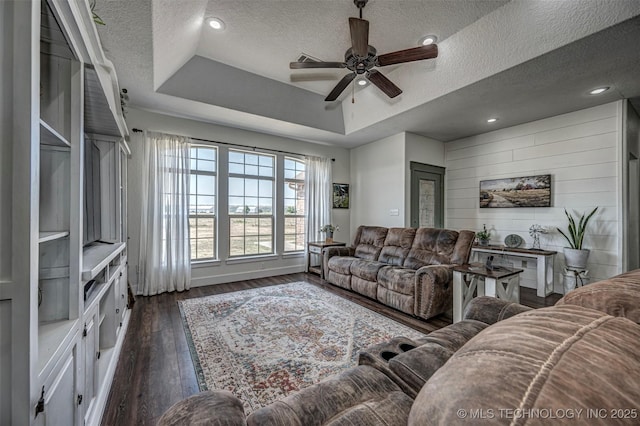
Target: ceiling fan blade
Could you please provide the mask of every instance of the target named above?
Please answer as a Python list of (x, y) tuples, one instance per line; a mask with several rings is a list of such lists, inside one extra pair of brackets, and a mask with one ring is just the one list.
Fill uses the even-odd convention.
[(305, 69), (326, 68), (345, 68), (346, 64), (342, 62), (315, 62), (312, 61), (308, 62), (290, 62), (290, 69)]
[(335, 101), (356, 76), (356, 72), (345, 75), (342, 79), (333, 89), (325, 99), (325, 101)]
[(352, 43), (353, 53), (357, 56), (362, 58), (366, 58), (368, 54), (368, 45), (369, 25), (369, 21), (357, 18), (349, 17), (349, 23)]
[(372, 70), (368, 72), (367, 77), (371, 83), (372, 83), (388, 96), (391, 98), (393, 98), (401, 94), (402, 90), (399, 88), (387, 78), (383, 74), (376, 70)]
[(421, 60), (434, 58), (438, 56), (438, 49), (436, 44), (430, 44), (432, 45), (421, 46), (404, 50), (389, 53), (378, 56), (378, 66), (384, 66)]

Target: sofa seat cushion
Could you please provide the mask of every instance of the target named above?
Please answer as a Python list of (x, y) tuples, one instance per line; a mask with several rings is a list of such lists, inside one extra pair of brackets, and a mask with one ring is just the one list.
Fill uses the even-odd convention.
[(385, 264), (380, 262), (357, 259), (351, 263), (350, 270), (351, 275), (358, 277), (365, 280), (375, 282), (377, 279), (378, 272), (381, 268), (386, 266)]
[(330, 271), (334, 271), (344, 275), (350, 275), (351, 273), (350, 271), (351, 265), (354, 261), (359, 260), (355, 257), (347, 256), (336, 256), (329, 259), (328, 264), (328, 268)]
[(251, 413), (247, 419), (247, 425), (335, 425), (371, 425), (375, 424), (394, 425), (406, 425), (413, 400), (400, 389), (394, 382), (381, 372), (369, 366), (359, 366), (349, 369), (339, 375), (333, 376), (313, 386), (304, 389)]
[[(545, 410), (582, 410), (583, 416), (590, 409), (602, 409), (609, 413), (613, 409), (639, 409), (640, 389), (636, 378), (640, 377), (640, 326), (625, 318), (610, 316), (602, 312), (577, 306), (565, 305), (525, 312), (497, 323), (480, 332), (449, 359), (426, 383), (416, 398), (409, 419), (409, 425), (440, 424), (453, 425), (470, 423), (459, 413), (480, 409), (485, 413), (494, 412), (496, 417), (489, 423), (512, 424), (541, 424), (544, 419), (515, 419), (506, 417), (505, 409), (518, 410), (521, 414)], [(588, 421), (566, 416), (554, 418), (553, 424), (581, 424)], [(603, 419), (596, 424), (607, 424), (611, 419)]]
[(415, 270), (396, 266), (385, 266), (379, 270), (377, 278), (379, 285), (393, 292), (408, 295), (413, 295), (415, 292)]

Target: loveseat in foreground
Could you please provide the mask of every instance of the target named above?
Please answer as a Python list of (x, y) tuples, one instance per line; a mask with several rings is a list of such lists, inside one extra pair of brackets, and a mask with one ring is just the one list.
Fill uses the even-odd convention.
[(357, 230), (353, 244), (349, 247), (328, 247), (323, 252), (324, 277), (330, 283), (343, 288), (354, 291), (403, 312), (423, 319), (427, 319), (452, 309), (452, 266), (468, 263), (475, 234), (473, 231), (460, 231), (431, 228), (389, 228), (373, 226), (360, 226)]
[(588, 425), (639, 424), (640, 415), (640, 269), (571, 291), (553, 307), (534, 310), (514, 303), (487, 297), (474, 298), (467, 307), (464, 320), (415, 340), (399, 337), (361, 352), (359, 365), (255, 411), (245, 418), (241, 402), (227, 391), (207, 391), (180, 401), (162, 416), (159, 425), (359, 425), (444, 425), (521, 424)]

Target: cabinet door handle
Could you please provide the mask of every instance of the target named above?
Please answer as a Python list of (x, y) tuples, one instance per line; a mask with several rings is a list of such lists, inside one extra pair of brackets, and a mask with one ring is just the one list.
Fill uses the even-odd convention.
[(120, 309), (118, 307), (116, 310), (116, 313), (119, 313)]

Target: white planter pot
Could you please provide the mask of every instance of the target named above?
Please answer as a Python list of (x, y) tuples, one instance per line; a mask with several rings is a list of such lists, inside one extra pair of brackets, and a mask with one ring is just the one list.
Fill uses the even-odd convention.
[(564, 269), (564, 283), (563, 281), (565, 295), (577, 287), (587, 285), (589, 282), (588, 270), (583, 270), (579, 271), (567, 269)]
[(568, 268), (579, 270), (585, 270), (590, 252), (588, 249), (573, 249), (565, 247), (564, 249), (565, 263)]

